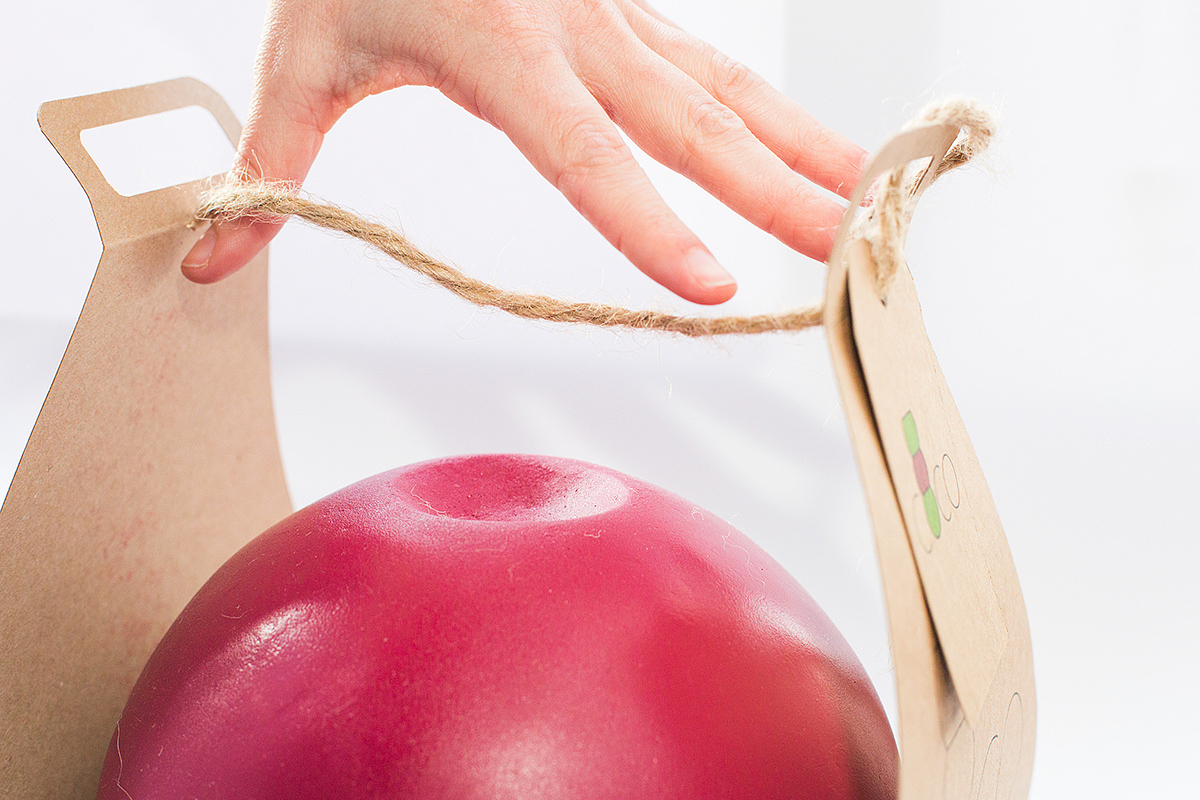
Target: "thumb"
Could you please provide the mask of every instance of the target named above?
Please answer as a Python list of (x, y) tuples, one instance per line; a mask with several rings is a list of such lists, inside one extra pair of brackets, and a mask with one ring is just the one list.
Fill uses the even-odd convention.
[[(336, 117), (330, 100), (313, 103), (313, 94), (303, 90), (295, 80), (282, 78), (293, 70), (275, 70), (271, 76), (258, 75), (250, 116), (241, 137), (231, 178), (244, 181), (285, 181), (298, 186), (305, 179), (322, 143), (324, 135)], [(283, 221), (241, 219), (213, 223), (182, 261), (181, 268), (186, 277), (198, 283), (214, 283), (239, 270), (253, 259), (282, 228)]]

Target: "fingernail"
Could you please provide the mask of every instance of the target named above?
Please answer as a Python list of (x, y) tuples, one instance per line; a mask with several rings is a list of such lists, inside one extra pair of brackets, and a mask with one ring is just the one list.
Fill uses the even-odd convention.
[(215, 226), (211, 226), (183, 259), (181, 266), (186, 269), (198, 269), (207, 266), (214, 250), (217, 237)]
[(709, 289), (728, 286), (735, 283), (733, 278), (706, 250), (699, 248), (690, 250), (686, 257), (686, 265), (695, 282), (701, 287)]
[(864, 151), (860, 163), (859, 168), (860, 172), (864, 172), (866, 170), (872, 159), (872, 153)]

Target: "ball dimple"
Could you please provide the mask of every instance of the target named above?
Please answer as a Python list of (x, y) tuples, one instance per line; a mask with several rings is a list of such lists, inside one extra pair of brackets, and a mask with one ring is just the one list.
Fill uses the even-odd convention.
[(405, 495), (412, 498), (412, 507), (420, 513), (466, 520), (498, 522), (548, 522), (580, 519), (614, 510), (629, 500), (630, 488), (615, 474), (578, 462), (513, 455), (488, 455), (429, 462), (405, 473), (404, 479), (409, 485)]

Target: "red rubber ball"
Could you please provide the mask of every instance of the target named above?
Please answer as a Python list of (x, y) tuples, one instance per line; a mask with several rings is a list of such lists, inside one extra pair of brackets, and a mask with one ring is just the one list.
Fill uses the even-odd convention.
[(734, 528), (678, 496), (607, 469), (569, 460), (524, 456), (476, 456), (425, 463), (379, 475), (333, 494), (284, 520), (243, 548), (208, 581), (165, 635), (135, 686), (106, 756), (99, 800), (333, 800), (663, 800), (800, 798), (830, 800), (894, 798), (898, 757), (889, 724), (864, 669), (829, 619), (784, 569)]

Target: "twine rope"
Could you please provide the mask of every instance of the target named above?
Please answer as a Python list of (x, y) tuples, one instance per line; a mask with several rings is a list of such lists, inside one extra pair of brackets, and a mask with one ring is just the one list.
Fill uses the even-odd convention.
[[(876, 289), (881, 299), (886, 298), (887, 289), (904, 260), (903, 249), (914, 206), (913, 197), (928, 168), (912, 172), (909, 165), (902, 165), (878, 177), (873, 185), (874, 199), (865, 215), (858, 217), (851, 238), (864, 238), (869, 243), (876, 269)], [(905, 130), (932, 124), (948, 124), (959, 128), (959, 136), (936, 166), (931, 180), (935, 181), (948, 172), (966, 164), (985, 151), (996, 132), (995, 118), (988, 109), (976, 101), (964, 98), (948, 98), (928, 106), (905, 126)]]
[[(544, 295), (508, 291), (470, 276), (421, 250), (397, 230), (338, 206), (302, 196), (294, 184), (275, 182), (248, 182), (230, 178), (206, 193), (193, 223), (254, 219), (280, 220), (292, 217), (361, 241), (477, 306), (495, 308), (526, 319), (667, 332), (692, 337), (704, 337), (802, 330), (822, 324), (823, 308), (818, 304), (783, 313), (713, 317), (688, 316), (595, 303), (571, 302)], [(869, 241), (878, 268), (881, 293), (898, 268), (911, 211), (910, 195), (920, 177), (906, 179), (903, 166), (879, 178), (873, 203), (861, 211), (859, 234)], [(983, 150), (996, 129), (989, 113), (973, 101), (954, 99), (930, 105), (908, 127), (934, 123), (953, 124), (961, 129), (959, 137), (937, 167), (934, 178), (971, 160)]]

